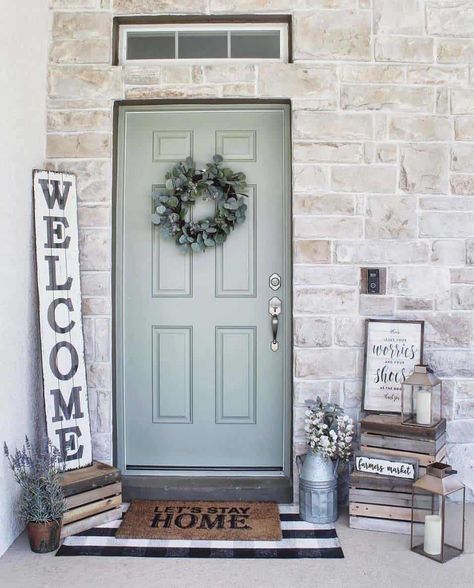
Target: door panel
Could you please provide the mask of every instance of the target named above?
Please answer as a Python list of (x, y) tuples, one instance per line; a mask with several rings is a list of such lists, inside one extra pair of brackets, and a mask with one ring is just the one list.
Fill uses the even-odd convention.
[[(287, 158), (287, 112), (284, 106), (191, 106), (125, 109), (120, 114), (118, 228), (118, 277), (117, 284), (118, 318), (119, 398), (122, 432), (119, 451), (127, 469), (180, 468), (225, 469), (283, 469), (285, 450), (285, 411), (288, 400), (290, 342), (289, 200)], [(235, 229), (224, 245), (198, 253), (183, 253), (150, 222), (152, 186), (163, 184), (165, 174), (176, 162), (191, 154), (199, 168), (211, 160), (215, 152), (222, 154), (228, 166), (247, 175), (248, 208), (246, 222)], [(280, 346), (277, 352), (270, 351), (272, 335), (268, 302), (275, 294), (283, 301), (278, 336)], [(191, 211), (194, 219), (214, 214), (213, 203), (199, 200)], [(269, 288), (268, 277), (275, 272), (282, 276), (282, 287), (275, 292)]]

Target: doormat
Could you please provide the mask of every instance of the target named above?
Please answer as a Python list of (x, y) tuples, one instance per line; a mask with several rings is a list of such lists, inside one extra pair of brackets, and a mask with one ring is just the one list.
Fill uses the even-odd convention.
[(271, 502), (247, 502), (173, 501), (133, 500), (116, 535), (118, 538), (137, 539), (225, 540), (234, 541), (254, 541), (259, 540), (278, 541), (282, 538), (279, 515), (278, 504)]
[(83, 532), (75, 536), (67, 537), (56, 554), (58, 556), (92, 556), (125, 557), (175, 558), (256, 559), (296, 559), (311, 558), (340, 559), (344, 557), (334, 525), (316, 525), (299, 520), (298, 505), (279, 505), (282, 541), (243, 541), (169, 540), (135, 539), (119, 539), (116, 535), (121, 524), (120, 520), (111, 521), (98, 527)]

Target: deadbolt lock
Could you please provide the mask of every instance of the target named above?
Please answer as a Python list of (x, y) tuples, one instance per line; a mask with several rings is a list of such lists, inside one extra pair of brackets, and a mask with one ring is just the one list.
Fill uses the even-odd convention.
[(275, 291), (279, 289), (281, 286), (281, 278), (279, 274), (275, 273), (273, 273), (269, 278), (269, 285), (271, 289)]

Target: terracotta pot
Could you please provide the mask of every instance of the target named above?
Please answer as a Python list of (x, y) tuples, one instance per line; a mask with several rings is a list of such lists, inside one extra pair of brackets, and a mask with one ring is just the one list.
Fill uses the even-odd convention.
[(43, 523), (28, 522), (27, 529), (31, 550), (36, 553), (46, 553), (57, 550), (60, 544), (60, 536), (62, 524), (62, 520), (54, 520)]

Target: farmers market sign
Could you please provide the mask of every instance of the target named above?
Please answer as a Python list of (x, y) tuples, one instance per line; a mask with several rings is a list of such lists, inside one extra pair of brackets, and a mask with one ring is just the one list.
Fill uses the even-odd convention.
[(52, 443), (61, 450), (67, 470), (89, 466), (92, 462), (91, 440), (84, 356), (84, 344), (82, 327), (76, 189), (76, 178), (71, 174), (35, 170), (33, 179), (35, 215), (37, 273), (45, 411), (48, 436)]

